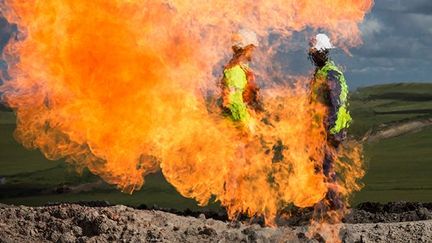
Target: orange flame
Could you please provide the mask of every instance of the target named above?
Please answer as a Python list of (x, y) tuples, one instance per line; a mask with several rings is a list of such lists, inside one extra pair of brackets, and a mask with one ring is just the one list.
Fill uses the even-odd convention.
[[(0, 87), (9, 106), (15, 109), (18, 119), (16, 136), (26, 147), (40, 149), (48, 159), (65, 158), (80, 169), (86, 167), (109, 183), (114, 184), (124, 191), (133, 192), (143, 185), (145, 175), (161, 168), (168, 181), (173, 184), (182, 195), (195, 199), (203, 206), (213, 196), (227, 207), (230, 217), (243, 213), (264, 215), (270, 224), (280, 208), (289, 203), (302, 207), (311, 206), (322, 200), (327, 190), (322, 173), (315, 173), (315, 167), (323, 158), (323, 149), (326, 139), (323, 126), (312, 126), (311, 109), (325, 114), (325, 107), (312, 107), (304, 87), (307, 79), (300, 80), (295, 88), (273, 84), (273, 88), (262, 92), (268, 113), (269, 125), (261, 124), (259, 115), (255, 114), (256, 129), (253, 134), (246, 135), (209, 106), (204, 93), (215, 90), (220, 76), (212, 71), (230, 55), (230, 35), (241, 26), (257, 31), (264, 43), (256, 61), (260, 76), (268, 83), (272, 84), (269, 66), (275, 64), (272, 58), (272, 48), (266, 41), (270, 33), (278, 33), (287, 39), (294, 30), (325, 28), (342, 48), (361, 44), (358, 25), (372, 6), (372, 0), (334, 0), (320, 1), (304, 0), (242, 1), (118, 0), (8, 0), (1, 10), (9, 21), (17, 23), (22, 31), (20, 38), (8, 46), (5, 57), (9, 63), (12, 80), (7, 81)], [(282, 161), (274, 163), (272, 148), (279, 140), (284, 147)], [(356, 186), (357, 175), (348, 175), (343, 192), (349, 194)]]

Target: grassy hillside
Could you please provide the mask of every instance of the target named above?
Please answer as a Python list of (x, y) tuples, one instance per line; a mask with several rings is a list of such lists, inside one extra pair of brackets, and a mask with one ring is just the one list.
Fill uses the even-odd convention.
[(370, 129), (375, 129), (381, 125), (391, 123), (428, 117), (432, 117), (432, 84), (425, 83), (419, 84), (393, 84), (381, 85), (363, 88), (351, 94), (350, 102), (351, 106), (351, 112), (354, 119), (354, 123), (351, 129), (351, 133), (357, 136), (361, 136)]
[[(411, 201), (432, 201), (432, 149), (432, 128), (428, 128), (421, 131), (365, 145), (366, 166), (368, 170), (364, 179), (365, 187), (355, 198), (355, 202), (370, 201), (379, 201), (383, 202), (400, 200)], [(355, 121), (350, 132), (359, 138), (370, 129), (377, 130), (385, 124), (393, 124), (432, 117), (432, 84), (424, 83), (420, 84), (391, 84), (362, 88), (351, 95), (351, 111)]]
[[(88, 192), (65, 194), (51, 193), (57, 188), (85, 183), (91, 183), (101, 180), (97, 177), (86, 171), (81, 175), (77, 174), (76, 171), (63, 161), (49, 161), (38, 151), (28, 151), (13, 139), (13, 131), (15, 127), (15, 116), (10, 112), (0, 112), (0, 203), (35, 205), (41, 205), (50, 202), (90, 200), (107, 200), (112, 203), (137, 206), (141, 204), (152, 205), (158, 205), (163, 207), (186, 208), (199, 208), (194, 201), (180, 196), (172, 186), (168, 184), (160, 173), (149, 175), (146, 179), (146, 183), (142, 190), (132, 195), (125, 194), (121, 192), (114, 187), (106, 185), (99, 189)], [(6, 180), (2, 185), (2, 178)]]
[(401, 200), (410, 201), (415, 201), (432, 202), (432, 126), (420, 132), (415, 133), (393, 138), (366, 145), (366, 163), (368, 172), (363, 180), (366, 186), (361, 192), (356, 195), (356, 201), (397, 201)]
[[(183, 208), (198, 208), (194, 201), (180, 196), (171, 185), (166, 182), (161, 174), (150, 175), (146, 179), (146, 184), (141, 191), (132, 195), (127, 195), (108, 185), (87, 192), (59, 194), (51, 193), (54, 188), (61, 188), (65, 185), (73, 185), (98, 182), (99, 178), (87, 172), (79, 175), (63, 161), (48, 161), (37, 151), (27, 151), (12, 138), (15, 119), (11, 112), (0, 111), (0, 203), (7, 203), (37, 205), (52, 201), (107, 200), (113, 203), (118, 203), (130, 205), (138, 205), (144, 203), (150, 205), (157, 204), (164, 207)], [(366, 163), (368, 171), (364, 180), (366, 187), (353, 198), (355, 203), (366, 201), (394, 201), (398, 200), (413, 201), (432, 201), (432, 153), (430, 149), (432, 142), (432, 127), (422, 131), (365, 145), (365, 151)], [(408, 120), (413, 120), (432, 116), (432, 84), (390, 84), (359, 89), (351, 95), (351, 111), (355, 121), (351, 128), (351, 134), (361, 137), (365, 132), (371, 129), (377, 129), (383, 124), (395, 123)], [(2, 176), (5, 180), (2, 186)]]

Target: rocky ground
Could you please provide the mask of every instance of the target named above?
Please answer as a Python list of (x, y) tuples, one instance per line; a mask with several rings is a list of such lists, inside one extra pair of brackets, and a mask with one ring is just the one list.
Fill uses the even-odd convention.
[[(272, 228), (253, 223), (230, 222), (216, 219), (215, 215), (223, 219), (223, 214), (200, 214), (189, 211), (173, 213), (150, 209), (136, 209), (124, 206), (109, 206), (104, 203), (90, 204), (64, 204), (41, 207), (32, 207), (0, 205), (0, 242), (325, 242), (325, 234), (319, 234), (309, 235), (306, 223), (310, 213), (307, 209), (293, 212), (293, 217), (282, 225)], [(366, 203), (353, 210), (344, 220), (344, 224), (339, 225), (325, 226), (324, 231), (341, 227), (339, 238), (344, 242), (432, 242), (432, 204), (410, 203), (393, 203), (384, 205), (371, 203)], [(184, 216), (188, 214), (193, 216)]]

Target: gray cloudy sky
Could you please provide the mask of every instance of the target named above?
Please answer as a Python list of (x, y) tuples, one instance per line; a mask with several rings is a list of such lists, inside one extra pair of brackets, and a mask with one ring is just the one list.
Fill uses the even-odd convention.
[[(350, 87), (354, 89), (358, 87), (384, 83), (399, 82), (432, 82), (432, 0), (376, 0), (373, 9), (367, 16), (361, 27), (364, 44), (356, 48), (351, 49), (352, 57), (349, 56), (341, 50), (333, 50), (332, 57), (339, 65), (344, 67), (346, 77)], [(287, 68), (294, 74), (303, 74), (312, 67), (306, 58), (307, 41), (305, 41), (305, 35), (300, 33), (294, 36), (293, 46), (280, 58), (287, 58)]]
[(346, 62), (347, 69), (346, 74), (351, 79), (351, 86), (362, 86), (380, 83), (397, 82), (432, 82), (431, 67), (432, 69), (432, 0), (376, 0), (375, 6), (362, 25), (364, 44), (360, 47), (352, 50), (353, 57), (335, 57)]
[[(432, 0), (376, 0), (375, 5), (372, 10), (367, 16), (365, 21), (361, 26), (363, 33), (364, 45), (351, 50), (353, 57), (348, 56), (341, 50), (334, 51), (333, 56), (337, 63), (344, 66), (346, 77), (351, 88), (382, 83), (397, 82), (432, 82)], [(282, 55), (291, 72), (305, 74), (311, 67), (306, 57), (307, 42), (303, 35), (298, 35), (298, 43), (297, 48), (292, 48)], [(5, 33), (10, 32), (10, 27), (1, 19), (0, 24), (1, 37), (0, 42), (0, 47), (4, 45), (6, 38)]]

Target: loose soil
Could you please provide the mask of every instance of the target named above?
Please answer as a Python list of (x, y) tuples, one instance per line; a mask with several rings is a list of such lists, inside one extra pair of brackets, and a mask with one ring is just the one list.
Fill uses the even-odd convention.
[[(198, 212), (186, 211), (181, 215), (150, 209), (136, 209), (124, 206), (110, 206), (103, 202), (65, 204), (35, 207), (0, 205), (0, 242), (325, 242), (325, 237), (318, 234), (309, 237), (307, 223), (311, 213), (309, 209), (292, 209), (293, 217), (285, 222), (280, 221), (278, 227), (264, 227), (252, 221), (234, 222), (209, 218), (203, 212), (196, 217), (187, 215), (194, 215)], [(344, 223), (340, 225), (327, 225), (327, 229), (341, 227), (339, 237), (344, 242), (432, 242), (432, 204), (412, 203), (392, 203), (388, 204), (364, 203), (354, 210), (344, 219)], [(223, 219), (223, 214), (218, 215)]]

